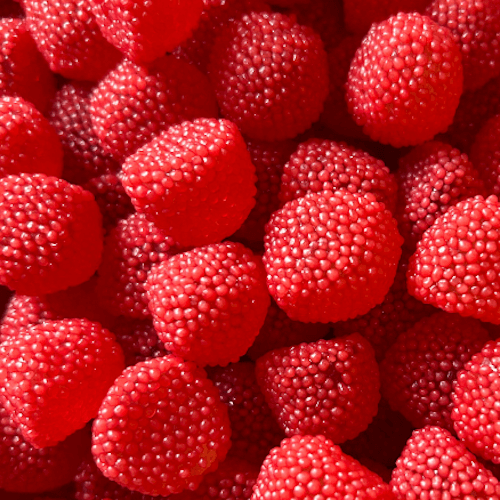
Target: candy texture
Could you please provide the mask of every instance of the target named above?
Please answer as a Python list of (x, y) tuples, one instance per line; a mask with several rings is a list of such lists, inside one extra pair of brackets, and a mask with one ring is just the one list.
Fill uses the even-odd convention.
[(50, 101), (56, 91), (54, 78), (47, 64), (38, 51), (36, 46), (28, 31), (24, 20), (4, 18), (0, 20), (0, 95), (17, 95), (34, 104), (37, 109), (43, 113), (49, 108)]
[(287, 347), (306, 342), (314, 342), (322, 338), (326, 338), (329, 333), (330, 327), (328, 324), (316, 323), (304, 323), (290, 319), (283, 310), (278, 307), (274, 301), (271, 301), (264, 324), (254, 342), (246, 354), (254, 361), (261, 356), (272, 350), (283, 347)]
[(254, 363), (246, 362), (232, 363), (225, 367), (215, 367), (209, 370), (209, 377), (219, 391), (222, 402), (227, 405), (232, 432), (231, 437), (232, 444), (228, 461), (235, 457), (246, 460), (260, 466), (270, 450), (279, 443), (284, 436), (280, 428), (274, 419), (261, 391), (256, 379)]
[(343, 338), (301, 344), (272, 351), (257, 360), (256, 369), (257, 380), (273, 414), (288, 437), (297, 434), (323, 435), (337, 443), (352, 439), (365, 430), (376, 414), (380, 398), (379, 389), (379, 372), (373, 350), (368, 341), (357, 333)]
[(455, 312), (465, 316), (472, 316), (485, 321), (500, 325), (500, 249), (499, 245), (500, 205), (495, 195), (485, 199), (480, 195), (460, 202), (438, 218), (430, 228), (424, 233), (410, 262), (408, 272), (408, 292), (425, 303), (431, 304), (448, 312)]
[(473, 453), (497, 464), (500, 463), (500, 437), (496, 430), (500, 424), (496, 409), (500, 398), (500, 379), (499, 375), (500, 359), (500, 345), (498, 341), (491, 341), (484, 345), (483, 349), (472, 357), (463, 370), (458, 373), (452, 396), (453, 408), (451, 416), (454, 429), (458, 436)]
[(344, 454), (341, 449), (323, 436), (294, 436), (284, 440), (279, 447), (273, 449), (262, 465), (251, 500), (262, 500), (270, 498), (299, 498), (321, 500), (339, 499), (366, 500), (394, 500), (395, 498), (388, 485), (383, 482), (381, 478), (349, 456)]
[(58, 321), (48, 321), (28, 327), (0, 345), (0, 400), (17, 424), (25, 439), (36, 447), (53, 446), (83, 426), (96, 415), (100, 404), (108, 389), (123, 369), (123, 355), (112, 334), (98, 324), (84, 319), (67, 319)]
[(226, 406), (220, 401), (217, 390), (208, 379), (204, 370), (175, 356), (168, 356), (142, 362), (126, 369), (110, 389), (93, 424), (92, 452), (97, 465), (103, 474), (120, 485), (145, 494), (166, 496), (187, 489), (193, 490), (200, 484), (204, 475), (215, 470), (224, 459), (230, 446), (230, 425)]
[(399, 161), (399, 168), (396, 174), (399, 190), (398, 205), (395, 213), (399, 224), (398, 226), (407, 246), (413, 250), (425, 231), (433, 224), (435, 220), (452, 206), (462, 200), (478, 194), (484, 194), (485, 189), (478, 172), (467, 156), (452, 146), (438, 141), (432, 141), (416, 147)]
[(307, 194), (330, 190), (344, 189), (348, 192), (362, 194), (370, 192), (392, 212), (395, 208), (397, 185), (394, 177), (382, 161), (361, 150), (349, 146), (345, 143), (318, 139), (311, 139), (305, 142), (301, 143), (285, 165), (281, 181), (280, 201), (284, 203), (303, 196)]
[(221, 32), (212, 49), (209, 72), (222, 114), (236, 124), (244, 134), (252, 138), (270, 141), (292, 138), (304, 131), (320, 117), (328, 91), (328, 74), (327, 57), (321, 39), (311, 28), (297, 24), (292, 18), (278, 13), (253, 12), (242, 16)]
[(478, 170), (479, 174), (484, 181), (488, 189), (488, 192), (498, 196), (500, 193), (500, 115), (496, 115), (484, 123), (483, 127), (479, 130), (471, 149), (471, 160)]
[(142, 213), (183, 247), (201, 246), (219, 241), (235, 232), (242, 224), (255, 204), (255, 168), (252, 163), (243, 138), (234, 124), (226, 120), (198, 119), (171, 127), (127, 159), (123, 165), (123, 184), (137, 211)]
[(59, 89), (53, 100), (49, 115), (50, 122), (56, 131), (63, 147), (64, 157), (64, 178), (73, 183), (81, 184), (96, 176), (118, 171), (119, 165), (112, 157), (104, 152), (94, 131), (92, 125), (89, 107), (90, 103), (91, 84), (76, 81), (67, 83)]
[(39, 174), (21, 174), (17, 176), (8, 176), (0, 179), (0, 231), (2, 242), (2, 255), (0, 259), (0, 283), (22, 294), (33, 295), (51, 293), (82, 283), (91, 277), (100, 263), (102, 247), (102, 218), (97, 205), (91, 193), (60, 179)]
[(71, 435), (67, 439), (52, 447), (46, 447), (38, 450), (25, 440), (18, 427), (5, 409), (0, 406), (0, 488), (13, 492), (31, 493), (49, 491), (72, 481), (77, 468), (82, 460), (85, 450), (88, 445), (88, 437), (86, 431), (79, 431)]
[(231, 362), (237, 362), (250, 346), (257, 335), (264, 321), (270, 300), (265, 283), (265, 274), (259, 258), (239, 243), (226, 242), (198, 248), (174, 256), (154, 268), (149, 275), (146, 286), (150, 302), (149, 306), (156, 331), (168, 350), (201, 365), (226, 365)]
[(98, 295), (103, 305), (108, 311), (117, 316), (121, 315), (133, 318), (144, 319), (149, 317), (148, 300), (144, 286), (148, 273), (154, 265), (158, 264), (175, 254), (176, 248), (174, 240), (159, 229), (145, 218), (143, 214), (133, 213), (125, 219), (119, 221), (117, 225), (105, 239), (102, 261), (98, 271)]
[(498, 500), (500, 496), (500, 484), (490, 471), (480, 463), (472, 453), (448, 431), (435, 426), (428, 426), (414, 431), (397, 463), (396, 467), (393, 472), (390, 484), (397, 498), (403, 500), (413, 500), (417, 498), (442, 499), (460, 498), (466, 500), (478, 499), (489, 500)]
[(51, 176), (59, 177), (62, 173), (63, 161), (62, 148), (56, 133), (47, 120), (32, 104), (19, 97), (0, 96), (0, 176), (22, 173), (41, 173)]
[(203, 0), (151, 0), (147, 2), (137, 2), (130, 0), (87, 0), (93, 11), (100, 29), (105, 38), (118, 48), (129, 58), (138, 62), (150, 62), (173, 50), (177, 45), (186, 40), (198, 23), (203, 7)]
[(104, 151), (119, 161), (133, 153), (171, 125), (199, 117), (215, 117), (217, 113), (217, 105), (208, 79), (199, 70), (187, 63), (172, 56), (163, 56), (146, 66), (137, 65), (127, 59), (108, 74), (98, 85), (91, 94), (90, 111), (93, 129), (99, 140)]
[(283, 208), (274, 213), (266, 227), (264, 263), (266, 268), (268, 288), (279, 307), (283, 309), (291, 319), (307, 322), (334, 322), (349, 319), (368, 312), (374, 306), (382, 302), (394, 279), (401, 250), (402, 239), (397, 230), (396, 223), (389, 211), (370, 193), (361, 195), (342, 190), (313, 193), (285, 204)]
[(107, 42), (102, 35), (92, 12), (89, 0), (23, 0), (23, 5), (26, 16), (26, 25), (40, 52), (48, 63), (51, 70), (68, 78), (83, 80), (98, 81), (119, 62), (121, 56), (120, 52)]
[(394, 410), (400, 411), (417, 429), (427, 425), (435, 425), (453, 431), (451, 418), (452, 404), (451, 395), (457, 374), (477, 351), (478, 353), (489, 338), (488, 332), (478, 320), (439, 312), (429, 317), (422, 319), (406, 332), (400, 335), (394, 345), (388, 350), (384, 359), (380, 366), (381, 380), (381, 393)]
[(464, 74), (464, 89), (478, 89), (492, 78), (500, 75), (500, 9), (496, 0), (433, 0), (425, 10), (425, 14), (439, 24), (449, 29), (461, 50)]
[(462, 92), (463, 73), (460, 50), (449, 31), (428, 18), (417, 13), (401, 13), (373, 26), (357, 51), (349, 71), (346, 96), (349, 110), (358, 125), (362, 126), (364, 133), (374, 140), (397, 147), (415, 145), (431, 139), (439, 132), (444, 132), (451, 123)]

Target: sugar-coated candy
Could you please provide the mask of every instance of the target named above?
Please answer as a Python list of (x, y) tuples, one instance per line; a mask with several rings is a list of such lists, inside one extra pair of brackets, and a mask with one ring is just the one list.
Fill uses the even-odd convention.
[(255, 204), (255, 170), (243, 138), (235, 124), (227, 120), (199, 118), (191, 122), (187, 121), (169, 128), (125, 160), (122, 169), (123, 173), (122, 182), (136, 210), (142, 213), (175, 240), (181, 246), (186, 248), (218, 242), (232, 234), (241, 226)]
[(113, 335), (99, 324), (83, 319), (65, 319), (56, 321), (47, 321), (27, 327), (0, 345), (0, 401), (17, 424), (26, 441), (38, 448), (53, 446), (80, 428), (97, 415), (97, 411), (105, 394), (124, 367), (123, 354)]
[(310, 194), (289, 202), (273, 214), (266, 227), (264, 263), (266, 268), (268, 288), (275, 301), (291, 319), (306, 322), (333, 322), (350, 319), (367, 312), (374, 306), (382, 302), (394, 279), (401, 250), (402, 239), (397, 230), (396, 221), (382, 203), (378, 202), (372, 193), (359, 194), (341, 189)]
[(210, 58), (209, 73), (221, 111), (222, 115), (236, 124), (243, 134), (255, 139), (271, 141), (292, 138), (309, 128), (319, 117), (328, 92), (328, 74), (327, 57), (320, 37), (309, 27), (297, 24), (292, 17), (277, 13), (251, 12), (240, 17), (220, 33), (213, 47)]
[(56, 133), (46, 118), (29, 102), (20, 97), (2, 96), (0, 100), (0, 176), (23, 173), (41, 173), (51, 176), (59, 177), (62, 173), (63, 163), (63, 157), (62, 148)]
[(2, 250), (0, 258), (0, 284), (5, 285), (21, 294), (30, 295), (38, 295), (56, 292), (85, 282), (93, 275), (100, 263), (102, 248), (102, 216), (92, 194), (79, 186), (71, 184), (61, 179), (40, 174), (20, 174), (0, 178), (0, 233), (2, 240)]
[(104, 39), (91, 9), (91, 4), (89, 0), (23, 0), (23, 6), (26, 16), (26, 25), (38, 48), (48, 63), (51, 70), (71, 79), (98, 81), (120, 61), (121, 53)]
[(257, 380), (272, 412), (287, 436), (299, 435), (323, 435), (338, 444), (354, 438), (367, 428), (377, 412), (380, 395), (379, 369), (369, 342), (358, 334), (353, 334), (348, 336), (331, 340), (322, 340), (274, 350), (269, 352), (257, 360), (256, 367)]
[(102, 403), (92, 429), (92, 453), (99, 468), (106, 477), (127, 488), (146, 494), (167, 496), (187, 489), (192, 490), (196, 489), (207, 473), (213, 472), (224, 459), (230, 446), (230, 424), (226, 406), (220, 401), (217, 389), (207, 377), (205, 371), (193, 363), (174, 356), (166, 356), (142, 362), (127, 368), (115, 381)]
[(201, 247), (176, 255), (154, 267), (148, 277), (146, 288), (154, 326), (165, 346), (172, 353), (205, 366), (226, 365), (231, 362), (237, 362), (249, 348), (264, 322), (270, 300), (266, 287), (264, 270), (260, 259), (240, 243), (227, 242)]
[(380, 23), (374, 24), (364, 39), (352, 62), (348, 76), (346, 97), (349, 110), (355, 121), (371, 139), (397, 147), (417, 145), (433, 138), (437, 133), (444, 132), (452, 122), (463, 88), (463, 72), (460, 50), (449, 30), (440, 26), (429, 18), (417, 13), (400, 13)]
[(262, 500), (270, 498), (313, 498), (317, 500), (341, 499), (364, 500), (396, 500), (390, 488), (381, 478), (351, 457), (343, 453), (341, 449), (328, 439), (323, 436), (301, 436), (297, 435), (283, 440), (280, 446), (272, 450), (265, 460), (261, 468), (251, 500)]

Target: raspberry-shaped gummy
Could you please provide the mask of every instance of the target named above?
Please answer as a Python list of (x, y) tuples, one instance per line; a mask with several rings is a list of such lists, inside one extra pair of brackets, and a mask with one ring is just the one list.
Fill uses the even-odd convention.
[(425, 303), (434, 305), (448, 312), (456, 312), (463, 316), (472, 316), (484, 321), (500, 325), (500, 204), (496, 196), (485, 198), (476, 196), (460, 202), (438, 218), (434, 223), (423, 235), (417, 246), (415, 254), (411, 257), (408, 272), (408, 290), (410, 294)]
[(439, 312), (418, 322), (406, 332), (400, 335), (395, 343), (387, 352), (384, 361), (380, 364), (381, 384), (381, 392), (393, 409), (399, 411), (417, 428), (427, 425), (436, 425), (452, 431), (451, 411), (452, 407), (451, 395), (457, 374), (471, 358), (475, 354), (480, 351), (489, 338), (487, 330), (481, 326), (481, 322), (472, 318), (467, 318), (443, 312)]
[(122, 182), (137, 211), (142, 213), (183, 247), (199, 246), (217, 242), (233, 234), (242, 224), (255, 204), (255, 171), (243, 138), (235, 125), (227, 120), (207, 119), (198, 119), (191, 122), (187, 121), (169, 128), (126, 160), (122, 167), (123, 175)]
[(258, 12), (270, 10), (268, 6), (260, 0), (203, 0), (203, 9), (198, 25), (189, 39), (188, 39), (175, 49), (174, 53), (196, 66), (206, 74), (211, 51), (218, 34), (244, 13), (257, 10)]
[(491, 341), (486, 343), (480, 352), (474, 355), (457, 376), (452, 395), (453, 408), (451, 415), (454, 429), (458, 436), (473, 453), (497, 464), (500, 463), (500, 434), (496, 431), (500, 425), (500, 420), (497, 409), (500, 401), (500, 341)]
[(490, 471), (480, 463), (474, 455), (468, 451), (462, 443), (452, 436), (451, 432), (436, 426), (428, 426), (414, 431), (402, 453), (392, 474), (390, 484), (397, 498), (403, 500), (410, 500), (427, 498), (436, 500), (455, 499), (472, 500), (476, 499), (489, 500), (498, 500), (500, 496), (500, 484)]
[(379, 387), (379, 372), (373, 350), (368, 341), (358, 334), (331, 340), (322, 340), (312, 343), (304, 343), (271, 351), (256, 361), (256, 377), (268, 404), (275, 417), (287, 436), (298, 434), (323, 435), (338, 444), (355, 437), (366, 429), (376, 414), (380, 398)]
[(46, 112), (56, 89), (54, 78), (46, 62), (38, 51), (36, 45), (28, 31), (24, 20), (5, 18), (0, 20), (0, 95), (11, 95), (19, 96), (33, 104), (42, 113)]
[(274, 213), (266, 227), (264, 263), (266, 267), (268, 288), (279, 307), (283, 309), (291, 319), (307, 322), (334, 322), (349, 319), (368, 312), (374, 306), (382, 302), (393, 282), (401, 252), (402, 239), (397, 230), (396, 221), (382, 203), (377, 202), (373, 194), (348, 193), (345, 189), (311, 194), (285, 204), (283, 208)]
[(86, 182), (83, 187), (93, 194), (103, 217), (103, 228), (107, 234), (116, 225), (120, 219), (124, 219), (135, 211), (130, 198), (126, 193), (119, 176), (112, 174), (104, 174), (93, 178)]
[(62, 86), (55, 95), (49, 115), (50, 122), (56, 131), (63, 147), (64, 157), (64, 178), (73, 183), (82, 184), (91, 178), (100, 175), (118, 171), (120, 166), (110, 155), (106, 154), (100, 144), (99, 140), (92, 127), (90, 112), (90, 95), (92, 88), (91, 84), (80, 82), (69, 82)]
[(76, 432), (63, 441), (54, 446), (37, 449), (25, 440), (18, 427), (5, 409), (0, 406), (0, 488), (13, 492), (33, 493), (52, 490), (72, 481), (78, 466), (81, 462), (88, 444), (88, 433), (83, 430)]
[(453, 121), (446, 134), (450, 141), (449, 142), (468, 154), (477, 134), (487, 120), (500, 113), (500, 77), (491, 80), (484, 86), (477, 90), (464, 92), (462, 96)]
[(297, 24), (293, 18), (278, 13), (252, 12), (242, 16), (222, 30), (212, 49), (209, 70), (221, 112), (224, 116), (237, 124), (242, 133), (252, 138), (271, 141), (292, 138), (308, 129), (319, 117), (328, 92), (328, 72), (327, 57), (321, 39), (311, 28)]
[(21, 174), (17, 176), (12, 175), (0, 179), (0, 239), (2, 243), (2, 255), (0, 259), (0, 284), (5, 285), (19, 293), (29, 295), (37, 295), (55, 292), (85, 282), (93, 275), (100, 263), (102, 247), (102, 217), (92, 194), (79, 186), (73, 185), (61, 179), (40, 174)]
[(209, 370), (209, 376), (219, 391), (222, 402), (227, 405), (232, 432), (231, 437), (232, 444), (229, 454), (249, 461), (259, 466), (272, 448), (279, 445), (279, 443), (284, 436), (264, 398), (256, 379), (254, 363), (241, 362), (222, 367), (216, 367)]
[(367, 313), (350, 320), (336, 323), (334, 329), (335, 336), (340, 336), (358, 332), (369, 340), (375, 352), (377, 361), (382, 361), (388, 348), (393, 345), (399, 335), (407, 330), (419, 320), (437, 311), (433, 306), (426, 305), (408, 294), (407, 290), (406, 275), (408, 267), (408, 256), (405, 252), (399, 263), (394, 281), (389, 291), (384, 298), (383, 302), (373, 308)]
[(87, 0), (92, 9), (102, 33), (107, 40), (119, 49), (130, 59), (137, 62), (150, 62), (173, 50), (176, 46), (188, 39), (192, 31), (198, 24), (203, 8), (203, 0), (151, 0), (147, 2), (138, 2), (131, 0)]
[(282, 441), (280, 446), (272, 450), (263, 463), (256, 484), (252, 500), (262, 500), (270, 498), (302, 498), (306, 500), (339, 500), (343, 499), (362, 500), (391, 500), (395, 499), (388, 485), (384, 483), (380, 477), (366, 468), (353, 458), (343, 453), (341, 449), (328, 439), (323, 436), (293, 436)]
[(98, 271), (98, 295), (104, 307), (113, 314), (142, 319), (149, 317), (148, 300), (144, 286), (149, 272), (153, 265), (160, 263), (173, 255), (176, 249), (174, 240), (146, 219), (143, 214), (135, 213), (121, 220), (105, 239), (101, 265)]
[(54, 445), (85, 425), (89, 420), (96, 416), (101, 401), (114, 380), (121, 372), (124, 365), (122, 352), (113, 335), (99, 324), (83, 319), (66, 319), (57, 321), (47, 321), (27, 327), (0, 345), (0, 400), (15, 421), (26, 440), (38, 448)]
[(264, 270), (259, 258), (239, 243), (226, 242), (198, 248), (176, 255), (157, 266), (150, 272), (146, 286), (150, 300), (149, 305), (156, 331), (168, 350), (177, 355), (196, 362), (200, 365), (226, 365), (231, 362), (236, 362), (249, 348), (264, 322), (270, 300), (266, 287)]
[(280, 202), (278, 197), (284, 165), (288, 160), (296, 145), (292, 140), (271, 142), (247, 139), (246, 143), (252, 163), (255, 167), (257, 177), (256, 188), (256, 204), (243, 224), (233, 237), (240, 238), (253, 244), (262, 244), (265, 226), (273, 212), (279, 208)]
[(94, 17), (89, 0), (23, 0), (23, 6), (26, 16), (26, 25), (40, 52), (48, 63), (51, 70), (68, 78), (83, 80), (98, 81), (121, 60), (121, 53), (105, 40)]
[(403, 12), (423, 12), (430, 0), (343, 0), (344, 13), (344, 17), (347, 28), (352, 32), (358, 35), (365, 35), (373, 23), (384, 21), (391, 16)]
[(370, 192), (392, 212), (395, 210), (397, 185), (396, 180), (384, 163), (365, 152), (341, 142), (319, 139), (311, 139), (300, 144), (284, 167), (281, 183), (280, 200), (284, 203), (304, 196), (310, 193), (316, 193), (326, 190), (336, 190), (342, 188), (351, 193), (361, 194)]
[(283, 347), (287, 347), (306, 342), (314, 342), (327, 336), (330, 329), (330, 325), (319, 323), (304, 323), (290, 319), (283, 310), (278, 307), (273, 300), (268, 309), (265, 321), (254, 342), (246, 354), (254, 361), (261, 356), (272, 350)]
[(463, 73), (460, 50), (449, 30), (440, 26), (430, 19), (417, 13), (399, 14), (373, 26), (365, 37), (352, 62), (348, 77), (346, 98), (349, 110), (358, 125), (363, 126), (364, 133), (374, 140), (397, 147), (419, 144), (431, 139), (439, 132), (444, 132), (451, 123), (462, 92)]
[(208, 78), (193, 66), (172, 56), (163, 56), (147, 66), (137, 65), (127, 59), (108, 74), (91, 93), (90, 111), (93, 128), (105, 152), (120, 161), (134, 152), (164, 130), (174, 124), (200, 117), (217, 117), (217, 104)]
[(8, 303), (0, 325), (0, 342), (16, 336), (21, 329), (31, 325), (38, 324), (46, 320), (58, 320), (66, 318), (84, 318), (92, 321), (96, 321), (106, 326), (111, 323), (111, 318), (96, 299), (96, 290), (97, 278), (92, 279), (80, 285), (56, 293), (40, 296), (31, 296), (14, 294)]
[(167, 500), (162, 497), (153, 497), (136, 492), (122, 486), (113, 481), (106, 478), (100, 471), (91, 456), (85, 458), (78, 468), (76, 475), (74, 476), (75, 488), (74, 499), (79, 500)]
[(334, 132), (342, 136), (357, 138), (366, 138), (362, 132), (362, 130), (354, 121), (352, 115), (348, 112), (347, 103), (345, 98), (346, 92), (346, 84), (350, 66), (355, 54), (361, 43), (361, 38), (357, 36), (348, 36), (341, 41), (338, 45), (328, 51), (329, 79), (329, 93), (324, 105), (324, 109), (319, 121)]
[(478, 172), (467, 156), (452, 146), (438, 141), (432, 141), (416, 147), (408, 154), (399, 160), (399, 168), (396, 174), (399, 190), (398, 195), (398, 206), (395, 212), (401, 234), (405, 239), (405, 244), (413, 250), (425, 231), (432, 225), (437, 218), (458, 202), (469, 197), (484, 193), (485, 189)]
[(113, 326), (113, 332), (119, 345), (121, 346), (124, 354), (126, 366), (131, 366), (143, 361), (153, 358), (164, 356), (168, 354), (163, 344), (160, 340), (152, 324), (151, 320), (131, 320), (128, 318), (120, 317)]
[(106, 477), (132, 490), (151, 495), (167, 495), (180, 492), (185, 489), (193, 490), (200, 484), (204, 475), (215, 470), (224, 459), (230, 446), (230, 424), (226, 406), (220, 401), (217, 389), (207, 377), (205, 371), (192, 362), (187, 362), (175, 356), (167, 356), (142, 362), (126, 369), (109, 390), (93, 423), (92, 453), (99, 468)]
[(206, 475), (198, 488), (194, 491), (186, 491), (174, 496), (168, 498), (171, 500), (250, 500), (257, 477), (259, 473), (259, 468), (245, 460), (233, 457), (229, 457), (220, 465), (216, 471)]
[(0, 176), (22, 173), (41, 173), (52, 176), (58, 177), (62, 174), (63, 160), (62, 148), (56, 133), (47, 120), (32, 104), (19, 97), (0, 96)]
[(496, 0), (433, 0), (425, 10), (425, 14), (439, 24), (449, 29), (460, 48), (462, 56), (464, 79), (464, 89), (478, 89), (492, 78), (500, 75), (500, 9)]
[(500, 195), (500, 114), (487, 120), (477, 134), (471, 150), (471, 160), (482, 178), (489, 192), (496, 195)]

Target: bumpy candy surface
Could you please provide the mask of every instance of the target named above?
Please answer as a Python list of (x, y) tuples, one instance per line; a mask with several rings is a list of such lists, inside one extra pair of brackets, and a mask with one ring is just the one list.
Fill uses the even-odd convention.
[(500, 232), (500, 205), (495, 195), (485, 199), (480, 195), (460, 202), (436, 220), (432, 226), (424, 233), (410, 262), (408, 272), (408, 289), (410, 294), (425, 303), (431, 304), (448, 312), (455, 312), (465, 316), (472, 316), (491, 323), (500, 324), (500, 248), (499, 244)]
[(411, 328), (400, 335), (393, 346), (388, 350), (384, 359), (380, 366), (381, 378), (381, 392), (393, 409), (398, 410), (417, 428), (427, 425), (436, 425), (452, 431), (453, 427), (451, 419), (452, 404), (451, 395), (457, 374), (477, 351), (478, 353), (489, 338), (487, 330), (481, 326), (481, 322), (473, 318), (467, 318), (442, 312), (439, 312), (418, 322)]
[(125, 219), (119, 221), (117, 225), (105, 239), (102, 261), (98, 271), (98, 294), (104, 307), (117, 316), (121, 315), (133, 318), (144, 319), (150, 317), (148, 306), (148, 301), (144, 287), (148, 273), (154, 265), (158, 264), (175, 254), (176, 248), (174, 240), (145, 218), (143, 214), (134, 213)]
[(102, 33), (107, 40), (119, 49), (129, 58), (138, 62), (150, 62), (173, 50), (177, 45), (186, 40), (197, 25), (203, 9), (203, 0), (150, 0), (146, 2), (138, 2), (130, 0), (86, 0), (96, 17), (97, 22)]
[(51, 293), (77, 285), (89, 279), (99, 266), (102, 248), (102, 217), (92, 194), (79, 186), (73, 185), (61, 179), (40, 174), (21, 174), (17, 176), (12, 175), (0, 179), (0, 232), (2, 244), (2, 254), (0, 258), (0, 284), (5, 285), (21, 294), (32, 295)]
[(220, 401), (217, 390), (207, 377), (205, 371), (191, 362), (186, 362), (174, 355), (141, 362), (128, 368), (116, 380), (102, 403), (99, 413), (93, 424), (92, 452), (97, 465), (105, 476), (122, 486), (145, 494), (167, 496), (172, 493), (179, 493), (185, 489), (194, 490), (203, 479), (204, 475), (215, 470), (224, 459), (230, 446), (230, 425), (226, 406)]
[(420, 429), (415, 430), (402, 453), (392, 474), (390, 484), (397, 499), (404, 500), (413, 500), (417, 498), (424, 498), (445, 500), (459, 498), (465, 500), (481, 499), (486, 500), (497, 500), (500, 496), (500, 484), (493, 474), (448, 431), (436, 426), (427, 426)]
[(149, 306), (156, 331), (168, 350), (175, 354), (196, 362), (200, 365), (226, 365), (231, 362), (237, 362), (249, 348), (264, 322), (270, 299), (266, 288), (264, 271), (259, 258), (239, 243), (226, 242), (197, 248), (177, 255), (156, 266), (149, 275), (146, 287), (150, 301)]
[(292, 138), (304, 131), (319, 118), (328, 92), (328, 74), (327, 57), (321, 39), (311, 28), (297, 24), (292, 18), (279, 13), (251, 12), (236, 20), (219, 35), (212, 50), (209, 68), (209, 73), (222, 114), (236, 124), (244, 134), (252, 138), (271, 141)]
[(352, 62), (347, 83), (347, 99), (349, 110), (358, 125), (362, 126), (364, 133), (374, 140), (397, 147), (415, 145), (431, 139), (438, 133), (444, 132), (451, 123), (462, 92), (463, 71), (460, 51), (449, 30), (440, 26), (429, 18), (416, 13), (400, 13), (380, 23), (374, 24), (364, 39)]
[(310, 194), (285, 204), (283, 208), (274, 213), (266, 227), (264, 263), (266, 268), (268, 288), (275, 301), (292, 319), (307, 322), (332, 322), (346, 320), (367, 312), (382, 301), (393, 282), (401, 252), (402, 239), (397, 230), (396, 223), (389, 211), (370, 193), (362, 195), (341, 190)]
[(227, 120), (199, 119), (171, 127), (127, 159), (123, 165), (123, 184), (137, 211), (142, 213), (183, 247), (200, 246), (220, 241), (235, 232), (242, 224), (255, 204), (255, 168), (252, 163), (243, 138), (235, 125)]
[(341, 338), (301, 344), (271, 351), (257, 360), (256, 369), (257, 380), (274, 416), (288, 437), (297, 434), (323, 435), (337, 443), (352, 439), (365, 430), (376, 414), (380, 398), (379, 389), (379, 372), (373, 350), (366, 339), (357, 334)]
[(48, 63), (51, 70), (68, 78), (83, 80), (98, 81), (121, 60), (121, 53), (105, 40), (92, 13), (89, 0), (23, 0), (23, 7), (26, 14), (26, 25), (38, 48)]
[(123, 369), (123, 354), (113, 335), (99, 324), (83, 319), (65, 319), (57, 321), (47, 321), (23, 329), (14, 337), (2, 343), (0, 347), (0, 400), (19, 427), (25, 439), (36, 447), (41, 448), (54, 445), (82, 427), (96, 415), (102, 399), (113, 382)]
[(51, 176), (59, 177), (62, 173), (63, 163), (63, 157), (61, 145), (55, 131), (45, 117), (30, 103), (19, 97), (0, 96), (0, 176), (22, 173), (41, 173)]
[(472, 452), (494, 463), (500, 463), (500, 438), (497, 430), (499, 423), (497, 408), (500, 397), (500, 379), (499, 375), (500, 357), (500, 344), (495, 340), (487, 343), (479, 353), (475, 354), (465, 366), (463, 370), (458, 373), (452, 396), (453, 408), (451, 416), (455, 432), (458, 436)]
[(378, 476), (349, 456), (343, 453), (341, 449), (323, 436), (308, 436), (295, 436), (283, 440), (280, 446), (272, 450), (263, 463), (255, 487), (252, 500), (263, 500), (269, 498), (302, 498), (306, 500), (339, 500), (348, 498), (354, 500), (395, 500), (390, 487)]
[(146, 66), (125, 60), (103, 78), (92, 92), (90, 102), (90, 111), (93, 129), (99, 140), (104, 151), (120, 162), (171, 125), (199, 117), (216, 117), (217, 107), (211, 86), (206, 76), (190, 64), (171, 56), (163, 56)]

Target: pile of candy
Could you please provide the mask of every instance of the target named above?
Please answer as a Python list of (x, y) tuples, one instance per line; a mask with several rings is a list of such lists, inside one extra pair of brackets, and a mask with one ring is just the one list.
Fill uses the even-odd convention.
[(0, 0), (0, 328), (0, 500), (500, 500), (500, 218), (500, 1), (490, 0)]

